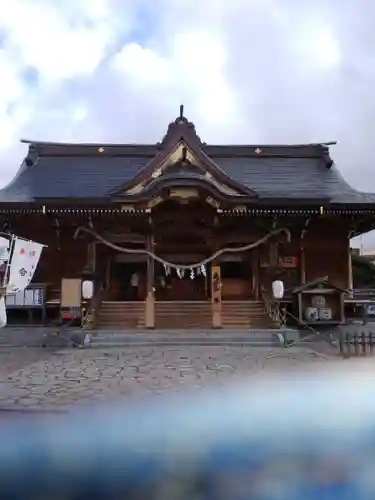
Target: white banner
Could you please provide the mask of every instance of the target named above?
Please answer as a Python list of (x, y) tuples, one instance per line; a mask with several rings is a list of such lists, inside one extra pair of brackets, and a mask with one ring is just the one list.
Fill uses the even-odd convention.
[(9, 257), (9, 250), (10, 242), (7, 238), (1, 237), (0, 238), (0, 261), (3, 262), (7, 261)]
[(7, 286), (7, 291), (13, 293), (24, 290), (30, 283), (33, 277), (41, 255), (44, 245), (39, 244), (32, 241), (28, 241), (15, 237), (14, 242), (13, 251), (11, 257), (10, 263), (9, 280)]
[(6, 310), (5, 297), (1, 297), (0, 300), (0, 328), (2, 328), (6, 326), (7, 322), (7, 314)]

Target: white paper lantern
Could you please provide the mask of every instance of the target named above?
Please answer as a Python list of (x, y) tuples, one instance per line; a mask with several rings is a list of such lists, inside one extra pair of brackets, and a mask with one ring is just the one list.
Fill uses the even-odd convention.
[(273, 297), (276, 299), (282, 299), (284, 295), (284, 285), (282, 281), (280, 280), (275, 280), (272, 284), (272, 289)]
[(92, 299), (94, 292), (94, 285), (93, 281), (87, 280), (86, 280), (82, 282), (82, 296), (84, 300)]
[(5, 297), (2, 297), (0, 300), (0, 328), (2, 328), (6, 326), (7, 322), (7, 314), (6, 310)]

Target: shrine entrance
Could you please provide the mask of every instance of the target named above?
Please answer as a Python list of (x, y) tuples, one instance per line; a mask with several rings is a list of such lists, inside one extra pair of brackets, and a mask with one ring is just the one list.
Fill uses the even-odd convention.
[[(158, 263), (155, 266), (154, 286), (155, 288), (155, 299), (159, 301), (201, 301), (210, 299), (210, 288), (209, 283), (211, 266), (209, 265), (193, 271), (177, 272), (173, 269), (170, 269)], [(183, 257), (189, 258), (188, 263), (194, 262), (196, 255), (187, 255)], [(173, 262), (172, 256), (166, 256), (168, 260)], [(181, 258), (177, 261), (181, 264)]]
[(186, 269), (182, 267), (200, 262), (212, 254), (212, 234), (214, 222), (215, 210), (201, 200), (197, 200), (185, 204), (170, 200), (163, 203), (154, 209), (153, 216), (153, 225), (154, 229), (153, 236), (155, 253), (167, 261), (175, 264), (177, 268), (167, 266), (159, 262), (154, 262), (154, 288), (156, 301), (210, 301), (210, 274), (211, 264), (206, 264), (194, 269)]

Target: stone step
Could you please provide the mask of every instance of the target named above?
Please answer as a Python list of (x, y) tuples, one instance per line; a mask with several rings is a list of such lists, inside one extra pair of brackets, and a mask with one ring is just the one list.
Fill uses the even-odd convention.
[(196, 332), (187, 332), (183, 330), (171, 330), (168, 332), (152, 331), (129, 333), (122, 331), (115, 330), (106, 332), (98, 331), (92, 333), (92, 339), (90, 345), (93, 347), (117, 347), (135, 345), (156, 345), (160, 346), (177, 345), (249, 345), (260, 346), (283, 345), (282, 333), (287, 330), (265, 330), (251, 329), (246, 331), (231, 329), (217, 331), (211, 330)]
[(97, 315), (97, 323), (100, 328), (104, 330), (119, 328), (126, 330), (136, 330), (145, 327), (145, 303), (142, 301), (103, 301)]
[(145, 305), (143, 303), (142, 306), (127, 306), (119, 305), (117, 306), (109, 305), (102, 306), (98, 309), (101, 311), (141, 311), (145, 309)]
[(157, 328), (167, 330), (179, 328), (181, 329), (196, 330), (203, 328), (210, 328), (212, 324), (212, 318), (211, 303), (207, 301), (203, 302), (184, 302), (180, 301), (176, 302), (156, 302), (155, 307), (155, 324)]

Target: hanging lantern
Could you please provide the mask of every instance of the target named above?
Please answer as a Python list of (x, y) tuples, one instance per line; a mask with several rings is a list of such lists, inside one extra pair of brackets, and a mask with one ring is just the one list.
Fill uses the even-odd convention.
[(206, 277), (207, 273), (206, 272), (206, 267), (203, 263), (200, 268), (200, 270), (203, 276)]
[(190, 279), (191, 279), (193, 280), (195, 276), (195, 273), (193, 268), (191, 269), (190, 270)]
[(87, 280), (86, 280), (82, 282), (82, 298), (85, 300), (93, 299), (92, 298), (94, 294), (94, 285), (93, 281)]
[(272, 293), (274, 298), (279, 300), (283, 298), (284, 294), (284, 286), (283, 281), (279, 280), (275, 280), (272, 284)]

